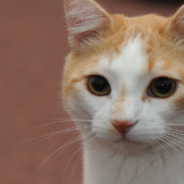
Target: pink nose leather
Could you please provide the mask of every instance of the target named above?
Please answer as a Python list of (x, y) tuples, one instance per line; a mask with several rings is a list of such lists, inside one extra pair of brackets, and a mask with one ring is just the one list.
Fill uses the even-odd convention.
[(112, 120), (111, 122), (113, 126), (117, 129), (118, 132), (124, 135), (127, 133), (128, 133), (128, 132), (135, 124), (135, 122), (131, 121), (124, 121)]

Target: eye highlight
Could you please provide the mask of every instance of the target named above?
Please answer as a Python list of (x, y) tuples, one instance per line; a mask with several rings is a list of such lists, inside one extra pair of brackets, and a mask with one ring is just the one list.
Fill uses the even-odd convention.
[(110, 86), (108, 82), (104, 77), (96, 75), (93, 75), (89, 77), (87, 83), (88, 89), (94, 94), (98, 96), (104, 96), (109, 94), (111, 90)]
[(152, 82), (149, 89), (152, 95), (159, 98), (165, 98), (171, 96), (174, 92), (176, 88), (176, 81), (172, 79), (164, 77), (160, 77), (162, 78), (158, 78), (152, 81)]

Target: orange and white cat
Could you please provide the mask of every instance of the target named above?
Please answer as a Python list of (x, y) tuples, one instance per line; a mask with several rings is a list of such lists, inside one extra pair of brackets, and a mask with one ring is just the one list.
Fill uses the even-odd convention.
[(63, 97), (64, 105), (67, 111), (76, 122), (76, 126), (80, 128), (84, 152), (83, 159), (84, 171), (83, 184), (184, 184), (184, 5), (172, 16), (168, 18), (163, 17), (153, 14), (131, 18), (118, 14), (113, 15), (107, 12), (106, 10), (93, 0), (65, 0), (65, 10), (68, 27), (69, 43), (72, 49), (71, 53), (67, 57), (64, 70), (63, 87)]

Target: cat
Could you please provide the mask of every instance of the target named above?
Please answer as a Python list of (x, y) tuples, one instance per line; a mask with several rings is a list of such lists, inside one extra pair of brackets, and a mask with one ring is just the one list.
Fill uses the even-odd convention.
[(67, 25), (68, 25), (68, 36), (69, 44), (72, 49), (66, 59), (63, 76), (62, 89), (63, 103), (66, 110), (73, 119), (76, 125), (80, 130), (84, 153), (83, 154), (83, 184), (184, 184), (184, 130), (183, 132), (184, 124), (184, 5), (174, 15), (167, 18), (153, 14), (129, 18), (124, 15), (118, 14), (113, 15), (106, 11), (103, 7), (93, 0), (65, 0), (64, 3)]

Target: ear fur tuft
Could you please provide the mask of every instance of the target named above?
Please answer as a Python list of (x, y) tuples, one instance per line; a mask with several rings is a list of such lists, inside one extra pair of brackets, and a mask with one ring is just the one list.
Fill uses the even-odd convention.
[(104, 36), (105, 32), (112, 27), (112, 20), (111, 22), (110, 14), (105, 11), (101, 6), (92, 0), (66, 0), (64, 1), (65, 5), (65, 11), (67, 23), (68, 24), (69, 40), (70, 45), (75, 49), (81, 49), (81, 47), (85, 46), (85, 47), (90, 45)]
[(180, 43), (184, 44), (184, 5), (173, 15), (169, 24), (169, 30), (174, 38), (175, 40), (176, 41)]

